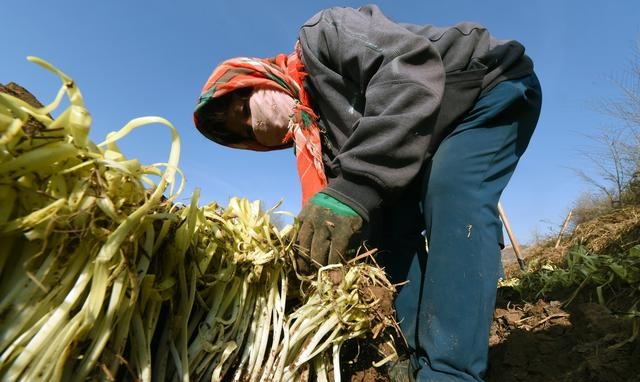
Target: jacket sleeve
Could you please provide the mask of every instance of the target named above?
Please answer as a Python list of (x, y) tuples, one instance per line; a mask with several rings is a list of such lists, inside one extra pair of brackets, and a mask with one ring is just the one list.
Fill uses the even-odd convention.
[(345, 108), (351, 107), (345, 99), (344, 87), (355, 87), (364, 101), (357, 119), (341, 118), (350, 126), (339, 126), (346, 136), (330, 166), (335, 176), (324, 191), (351, 206), (367, 220), (371, 211), (385, 199), (398, 197), (420, 171), (427, 154), (427, 148), (437, 116), (444, 89), (445, 75), (440, 56), (429, 40), (408, 30), (385, 17), (375, 6), (359, 8), (334, 8), (321, 12), (311, 19), (301, 28), (300, 37), (303, 59), (308, 69), (310, 80), (323, 98), (319, 102)]

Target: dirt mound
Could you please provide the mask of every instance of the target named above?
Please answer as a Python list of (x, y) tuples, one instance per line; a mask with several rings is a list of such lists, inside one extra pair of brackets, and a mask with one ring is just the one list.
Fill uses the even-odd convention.
[(566, 308), (557, 300), (540, 300), (533, 304), (528, 303), (514, 304), (503, 294), (509, 294), (503, 290), (497, 304), (492, 331), (490, 355), (490, 366), (486, 380), (492, 382), (513, 381), (543, 382), (598, 381), (603, 382), (626, 381), (638, 381), (640, 374), (640, 345), (638, 341), (628, 341), (632, 335), (632, 330), (629, 320), (615, 314), (603, 305), (588, 300), (586, 295), (581, 302), (575, 301)]
[[(537, 300), (519, 295), (510, 287), (499, 288), (492, 331), (490, 354), (490, 366), (487, 377), (488, 382), (584, 381), (607, 382), (640, 380), (640, 342), (638, 336), (639, 318), (628, 315), (630, 311), (637, 315), (638, 306), (632, 306), (640, 300), (639, 279), (632, 283), (611, 283), (599, 288), (584, 282), (550, 290)], [(589, 253), (613, 257), (629, 250), (640, 243), (640, 206), (630, 206), (608, 212), (576, 227), (570, 236), (557, 246), (555, 238), (527, 249), (525, 254), (533, 275), (551, 267), (567, 268), (568, 253), (581, 244)], [(516, 264), (511, 264), (504, 270), (508, 277), (518, 277), (522, 274)]]

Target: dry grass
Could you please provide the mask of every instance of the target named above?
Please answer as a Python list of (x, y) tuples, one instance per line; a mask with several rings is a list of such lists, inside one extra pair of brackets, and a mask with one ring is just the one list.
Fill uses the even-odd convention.
[[(640, 244), (640, 206), (627, 206), (623, 208), (613, 209), (579, 225), (571, 232), (556, 246), (557, 238), (553, 237), (540, 241), (524, 250), (523, 255), (530, 271), (534, 271), (546, 264), (553, 264), (561, 267), (566, 265), (566, 255), (569, 250), (579, 245), (584, 246), (590, 253), (599, 254), (608, 254), (613, 255), (624, 252), (636, 245)], [(517, 263), (505, 264), (505, 274), (506, 278), (517, 277), (522, 273)]]
[(610, 254), (623, 252), (636, 245), (640, 244), (640, 206), (628, 206), (623, 208), (615, 209), (592, 220), (581, 224), (577, 226), (572, 235), (570, 244), (575, 245), (583, 245), (588, 248), (590, 252), (602, 254)]

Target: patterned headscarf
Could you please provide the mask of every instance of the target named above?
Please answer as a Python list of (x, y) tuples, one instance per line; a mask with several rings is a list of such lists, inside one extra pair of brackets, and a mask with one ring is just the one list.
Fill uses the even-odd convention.
[(259, 151), (273, 150), (278, 148), (264, 146), (254, 140), (226, 140), (227, 134), (215, 131), (203, 122), (207, 120), (203, 115), (206, 111), (205, 105), (216, 101), (216, 98), (242, 88), (264, 88), (282, 91), (294, 98), (296, 103), (289, 122), (289, 131), (283, 143), (283, 147), (294, 140), (298, 173), (302, 188), (302, 205), (306, 204), (307, 200), (327, 184), (323, 166), (319, 130), (316, 116), (311, 107), (303, 86), (303, 79), (306, 74), (299, 53), (299, 44), (297, 44), (295, 52), (290, 55), (281, 54), (271, 58), (264, 59), (243, 57), (226, 60), (216, 67), (203, 87), (194, 114), (194, 122), (199, 131), (208, 138), (218, 143), (229, 147)]

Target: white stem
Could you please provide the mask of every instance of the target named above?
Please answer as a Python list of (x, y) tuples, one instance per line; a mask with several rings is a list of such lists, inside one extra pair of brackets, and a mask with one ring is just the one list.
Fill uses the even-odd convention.
[(8, 380), (16, 380), (39, 353), (42, 349), (52, 343), (54, 338), (69, 319), (69, 313), (76, 305), (79, 299), (83, 294), (91, 279), (92, 274), (91, 270), (92, 266), (88, 266), (83, 272), (77, 280), (74, 286), (61, 305), (56, 308), (51, 316), (38, 332), (23, 349), (7, 371)]
[[(272, 291), (275, 295), (273, 315), (273, 325), (271, 347), (268, 358), (263, 367), (260, 380), (264, 380), (268, 379), (273, 370), (272, 370), (278, 353), (281, 346), (281, 337), (283, 334), (285, 314), (287, 279), (286, 273), (279, 266), (277, 273), (277, 277), (274, 276), (274, 285), (272, 285)], [(277, 283), (278, 279), (280, 282), (280, 289), (278, 289)]]
[(341, 382), (340, 363), (340, 351), (342, 344), (343, 343), (334, 343), (332, 347), (332, 351), (333, 371), (333, 382)]
[[(332, 316), (321, 325), (316, 333), (304, 348), (294, 363), (294, 364), (298, 365), (308, 361), (320, 353), (324, 351), (331, 345), (342, 329), (339, 318), (335, 316)], [(328, 337), (324, 337), (328, 334)]]

